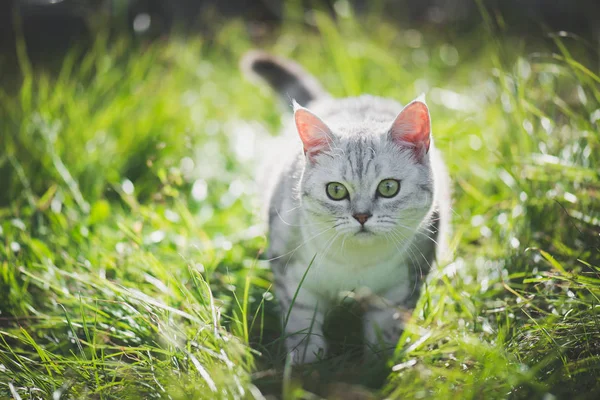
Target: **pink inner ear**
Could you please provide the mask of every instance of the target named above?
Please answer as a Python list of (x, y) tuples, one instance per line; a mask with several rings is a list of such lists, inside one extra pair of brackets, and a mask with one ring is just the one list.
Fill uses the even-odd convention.
[(427, 106), (422, 101), (414, 101), (406, 106), (394, 121), (390, 130), (390, 134), (393, 141), (399, 144), (405, 143), (409, 143), (414, 145), (417, 151), (427, 153), (430, 145), (430, 135), (431, 127), (429, 113)]
[(304, 152), (312, 159), (320, 152), (328, 148), (329, 144), (331, 141), (331, 131), (323, 121), (306, 109), (302, 108), (298, 108), (294, 114), (296, 126), (304, 147)]

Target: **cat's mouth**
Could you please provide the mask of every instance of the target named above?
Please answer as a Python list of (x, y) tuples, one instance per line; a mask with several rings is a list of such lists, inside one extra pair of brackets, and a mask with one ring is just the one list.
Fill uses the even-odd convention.
[(363, 227), (359, 228), (361, 229), (355, 233), (355, 236), (361, 236), (359, 237), (366, 236), (371, 236), (375, 233), (368, 229), (363, 226)]

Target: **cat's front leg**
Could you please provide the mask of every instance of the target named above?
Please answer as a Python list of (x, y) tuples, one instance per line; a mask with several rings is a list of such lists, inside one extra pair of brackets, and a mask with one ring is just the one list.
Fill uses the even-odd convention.
[(295, 365), (314, 362), (325, 355), (327, 349), (323, 331), (323, 325), (326, 307), (325, 301), (318, 296), (303, 288), (297, 289), (297, 285), (287, 284), (276, 285), (276, 292), (280, 302), (284, 327), (286, 349), (292, 354), (292, 361)]
[(365, 343), (367, 347), (367, 354), (373, 355), (374, 354), (386, 357), (392, 354), (403, 331), (405, 323), (410, 316), (414, 305), (405, 287), (398, 287), (382, 295), (372, 295), (368, 300), (366, 304), (366, 311), (364, 317), (364, 327)]

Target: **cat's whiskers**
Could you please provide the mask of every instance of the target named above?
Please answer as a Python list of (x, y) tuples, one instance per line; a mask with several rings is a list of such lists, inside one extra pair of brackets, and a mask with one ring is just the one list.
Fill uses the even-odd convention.
[[(431, 268), (431, 264), (423, 254), (419, 248), (415, 245), (413, 241), (405, 237), (410, 247), (414, 246), (414, 247), (420, 254), (428, 266), (429, 267)], [(395, 231), (399, 234), (402, 234), (397, 230)]]
[[(420, 263), (417, 261), (416, 256), (412, 250), (409, 242), (409, 244), (405, 249), (411, 261), (415, 273), (419, 272), (419, 276), (423, 276), (423, 274)], [(403, 245), (407, 242), (406, 238), (399, 233), (395, 231), (391, 231), (390, 234), (397, 239), (398, 243)], [(415, 293), (419, 281), (415, 278), (411, 294), (411, 295)], [(396, 246), (401, 253), (401, 249)]]
[(326, 259), (326, 255), (329, 250), (331, 246), (338, 237), (340, 235), (338, 231), (332, 238), (330, 238), (327, 243), (326, 241), (326, 246), (324, 250), (322, 251), (321, 252), (321, 260), (325, 260)]
[(344, 218), (338, 218), (338, 222), (340, 220), (342, 221), (340, 222), (335, 225), (336, 229), (338, 232), (343, 234), (347, 232), (349, 230), (347, 229), (341, 230), (337, 228), (344, 227), (345, 225), (349, 225), (349, 222), (347, 217), (342, 217)]
[(267, 261), (273, 261), (284, 257), (289, 255), (291, 259), (295, 252), (299, 249), (313, 240), (317, 237), (335, 228), (335, 226), (332, 226), (326, 229), (325, 229), (317, 234), (316, 234), (302, 242), (302, 243), (295, 248), (288, 252), (283, 254), (266, 260)]
[(345, 245), (346, 239), (347, 239), (349, 235), (345, 234), (347, 235), (344, 235), (341, 247), (342, 251), (346, 250), (345, 249)]
[[(418, 232), (415, 227), (408, 227), (400, 224), (398, 221), (413, 222), (417, 222), (421, 223), (423, 219), (419, 219), (409, 218), (399, 217), (389, 216), (388, 218), (394, 220), (396, 225), (401, 226), (412, 231), (415, 231), (419, 233), (423, 233), (422, 232)], [(422, 226), (418, 228), (418, 229), (427, 231), (428, 232), (432, 234), (436, 234), (437, 232), (424, 226)], [(430, 222), (434, 221), (434, 219), (431, 219)]]
[(396, 226), (407, 230), (416, 234), (419, 234), (423, 236), (427, 239), (430, 240), (437, 245), (439, 245), (437, 241), (430, 236), (420, 231), (420, 229), (423, 229), (432, 234), (436, 234), (436, 232), (422, 227), (418, 229), (416, 231), (414, 227), (412, 227), (406, 226), (401, 224), (396, 221), (394, 224)]
[[(431, 264), (423, 254), (417, 245), (413, 241), (409, 241), (407, 249), (413, 256), (415, 255), (412, 249), (413, 248), (417, 250), (427, 265), (428, 267), (428, 271), (431, 270), (432, 266)], [(415, 279), (411, 295), (414, 294), (417, 288), (425, 274), (424, 275), (422, 270), (421, 263), (411, 257), (412, 260), (417, 267), (418, 267), (419, 279)], [(396, 232), (399, 234), (401, 232)], [(416, 268), (415, 271), (416, 273)]]
[(284, 272), (286, 271), (290, 261), (291, 261), (295, 252), (303, 246), (317, 237), (335, 228), (335, 226), (334, 226), (330, 228), (329, 228), (310, 238), (306, 240), (300, 245), (292, 251), (284, 267), (283, 268)]
[(418, 250), (428, 266), (428, 270), (427, 270), (424, 275), (420, 263), (418, 263), (420, 276), (419, 275), (419, 279), (415, 279), (415, 284), (414, 282), (413, 290), (411, 294), (414, 294), (418, 287), (421, 283), (424, 278), (429, 272), (432, 268), (432, 267), (431, 263), (427, 260), (423, 254), (419, 249), (414, 243), (410, 243), (408, 248), (413, 247)]
[(341, 222), (343, 223), (338, 223), (333, 226), (333, 228), (336, 228), (335, 234), (326, 241), (324, 247), (325, 249), (320, 252), (320, 258), (324, 260), (326, 258), (326, 254), (332, 245), (337, 239), (341, 234), (337, 229), (340, 225), (344, 224), (346, 222)]
[[(296, 210), (302, 208), (302, 204), (301, 204), (297, 205), (297, 206), (285, 211), (282, 212), (284, 213), (288, 213)], [(278, 210), (277, 210), (278, 212), (280, 211)]]
[(430, 222), (428, 223), (440, 221), (442, 219), (439, 217), (433, 217), (426, 220), (418, 219), (411, 218), (413, 219), (404, 219), (408, 221), (421, 222)]
[[(410, 247), (405, 247), (405, 251), (411, 261), (414, 270), (416, 274), (418, 266), (419, 269), (418, 273), (422, 275), (421, 265), (415, 261), (415, 255), (412, 251)], [(400, 244), (403, 248), (406, 241), (395, 232), (393, 231), (388, 232), (392, 238), (396, 240), (392, 241), (398, 250), (398, 252), (403, 253), (402, 249), (397, 245)], [(417, 285), (415, 279), (415, 283), (412, 288), (411, 295), (415, 292)]]
[[(391, 231), (392, 230), (400, 231), (396, 228), (401, 228), (406, 231), (423, 236), (425, 239), (430, 241), (437, 245), (439, 245), (437, 241), (432, 237), (427, 234), (408, 226), (401, 225), (397, 223), (393, 223)], [(429, 232), (433, 235), (437, 232), (431, 231)]]
[[(277, 208), (276, 212), (279, 219), (285, 224), (292, 227), (302, 227), (315, 226), (319, 226), (323, 225), (330, 224), (336, 220), (334, 218), (330, 218), (326, 220), (313, 223), (309, 224), (292, 224), (288, 222), (283, 218), (278, 209)], [(289, 211), (292, 211), (302, 206), (298, 206)]]

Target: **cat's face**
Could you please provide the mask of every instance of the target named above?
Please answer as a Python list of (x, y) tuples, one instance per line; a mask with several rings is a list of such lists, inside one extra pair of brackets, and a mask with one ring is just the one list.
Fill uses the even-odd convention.
[[(311, 137), (312, 141), (303, 139), (307, 160), (301, 183), (300, 192), (303, 208), (314, 226), (323, 229), (331, 229), (343, 237), (366, 243), (381, 239), (399, 243), (412, 236), (431, 208), (433, 201), (433, 183), (428, 154), (429, 140), (429, 119), (426, 107), (416, 109), (417, 115), (403, 111), (391, 127), (380, 132), (356, 132), (351, 135), (341, 135), (331, 130), (321, 121), (308, 117), (306, 124), (327, 135), (324, 142)], [(415, 138), (409, 136), (415, 132), (419, 135)], [(300, 132), (304, 126), (297, 124)], [(427, 124), (423, 130), (421, 124)]]
[(322, 223), (324, 229), (330, 224), (336, 231), (345, 236), (352, 236), (368, 242), (378, 236), (400, 239), (415, 231), (432, 206), (433, 196), (433, 184), (431, 178), (431, 171), (428, 163), (416, 162), (410, 149), (401, 149), (384, 139), (380, 140), (376, 138), (361, 141), (349, 140), (333, 149), (332, 154), (323, 153), (313, 164), (307, 163), (301, 185), (302, 204), (308, 216), (315, 224)]

